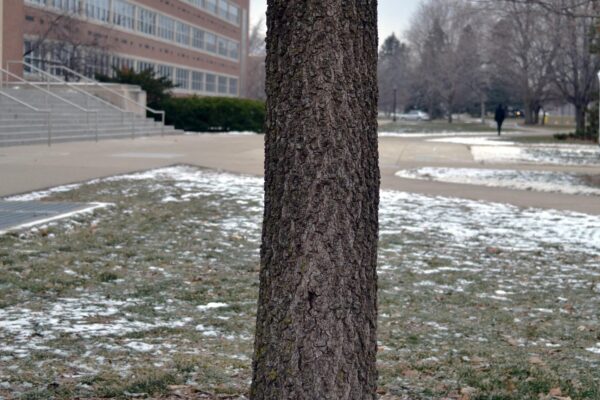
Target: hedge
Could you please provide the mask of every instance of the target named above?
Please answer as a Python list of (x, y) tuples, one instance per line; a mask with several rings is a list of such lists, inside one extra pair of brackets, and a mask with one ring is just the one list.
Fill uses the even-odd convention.
[(194, 97), (172, 98), (164, 102), (163, 108), (166, 113), (167, 124), (174, 125), (176, 129), (195, 132), (214, 132), (245, 131), (264, 132), (265, 104), (261, 101), (235, 98), (211, 97)]

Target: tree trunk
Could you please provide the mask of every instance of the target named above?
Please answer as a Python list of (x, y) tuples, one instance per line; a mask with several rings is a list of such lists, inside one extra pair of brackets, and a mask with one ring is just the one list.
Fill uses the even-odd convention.
[(485, 101), (482, 97), (480, 104), (481, 122), (481, 124), (485, 124), (486, 122), (486, 106)]
[(576, 104), (575, 107), (576, 130), (577, 135), (578, 134), (583, 135), (585, 134), (585, 120), (586, 108), (585, 106)]
[(378, 230), (379, 181), (377, 131), (377, 0), (269, 0), (267, 15), (267, 107), (265, 149), (265, 202), (261, 254), (260, 288), (256, 331), (251, 399), (375, 399), (377, 378), (376, 364), (377, 280), (376, 270)]
[(542, 108), (541, 106), (537, 105), (534, 108), (534, 124), (538, 125), (539, 123), (539, 118), (540, 112)]
[(536, 113), (535, 109), (535, 105), (527, 101), (524, 102), (525, 110), (524, 109), (525, 117), (525, 124), (528, 125), (532, 125), (536, 124), (535, 113)]

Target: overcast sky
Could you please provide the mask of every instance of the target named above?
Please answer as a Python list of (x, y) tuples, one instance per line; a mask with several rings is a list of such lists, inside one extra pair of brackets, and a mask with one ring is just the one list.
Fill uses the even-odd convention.
[[(404, 31), (408, 28), (410, 19), (421, 0), (379, 0), (379, 35), (380, 43), (394, 31), (398, 37), (402, 38)], [(251, 5), (250, 16), (251, 24), (254, 25), (261, 17), (265, 15), (266, 9), (266, 0), (250, 0)]]

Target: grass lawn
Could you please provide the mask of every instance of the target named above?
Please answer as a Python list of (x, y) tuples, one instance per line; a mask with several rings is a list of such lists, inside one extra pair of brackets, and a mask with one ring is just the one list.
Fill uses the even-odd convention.
[[(245, 398), (249, 385), (258, 284), (260, 229), (262, 214), (262, 180), (182, 166), (92, 182), (68, 191), (51, 194), (48, 200), (112, 202), (111, 207), (24, 232), (0, 236), (0, 397), (25, 399), (126, 398), (137, 396), (168, 398)], [(600, 399), (600, 218), (582, 214), (518, 209), (513, 206), (382, 191), (379, 269), (379, 393), (383, 399), (537, 399), (559, 393), (572, 399)]]

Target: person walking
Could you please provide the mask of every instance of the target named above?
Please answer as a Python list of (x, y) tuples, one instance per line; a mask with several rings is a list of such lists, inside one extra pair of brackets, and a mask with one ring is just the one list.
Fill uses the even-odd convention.
[(499, 137), (501, 134), (502, 126), (504, 121), (506, 117), (506, 112), (504, 106), (501, 104), (499, 104), (495, 112), (495, 120), (497, 124), (498, 134)]

